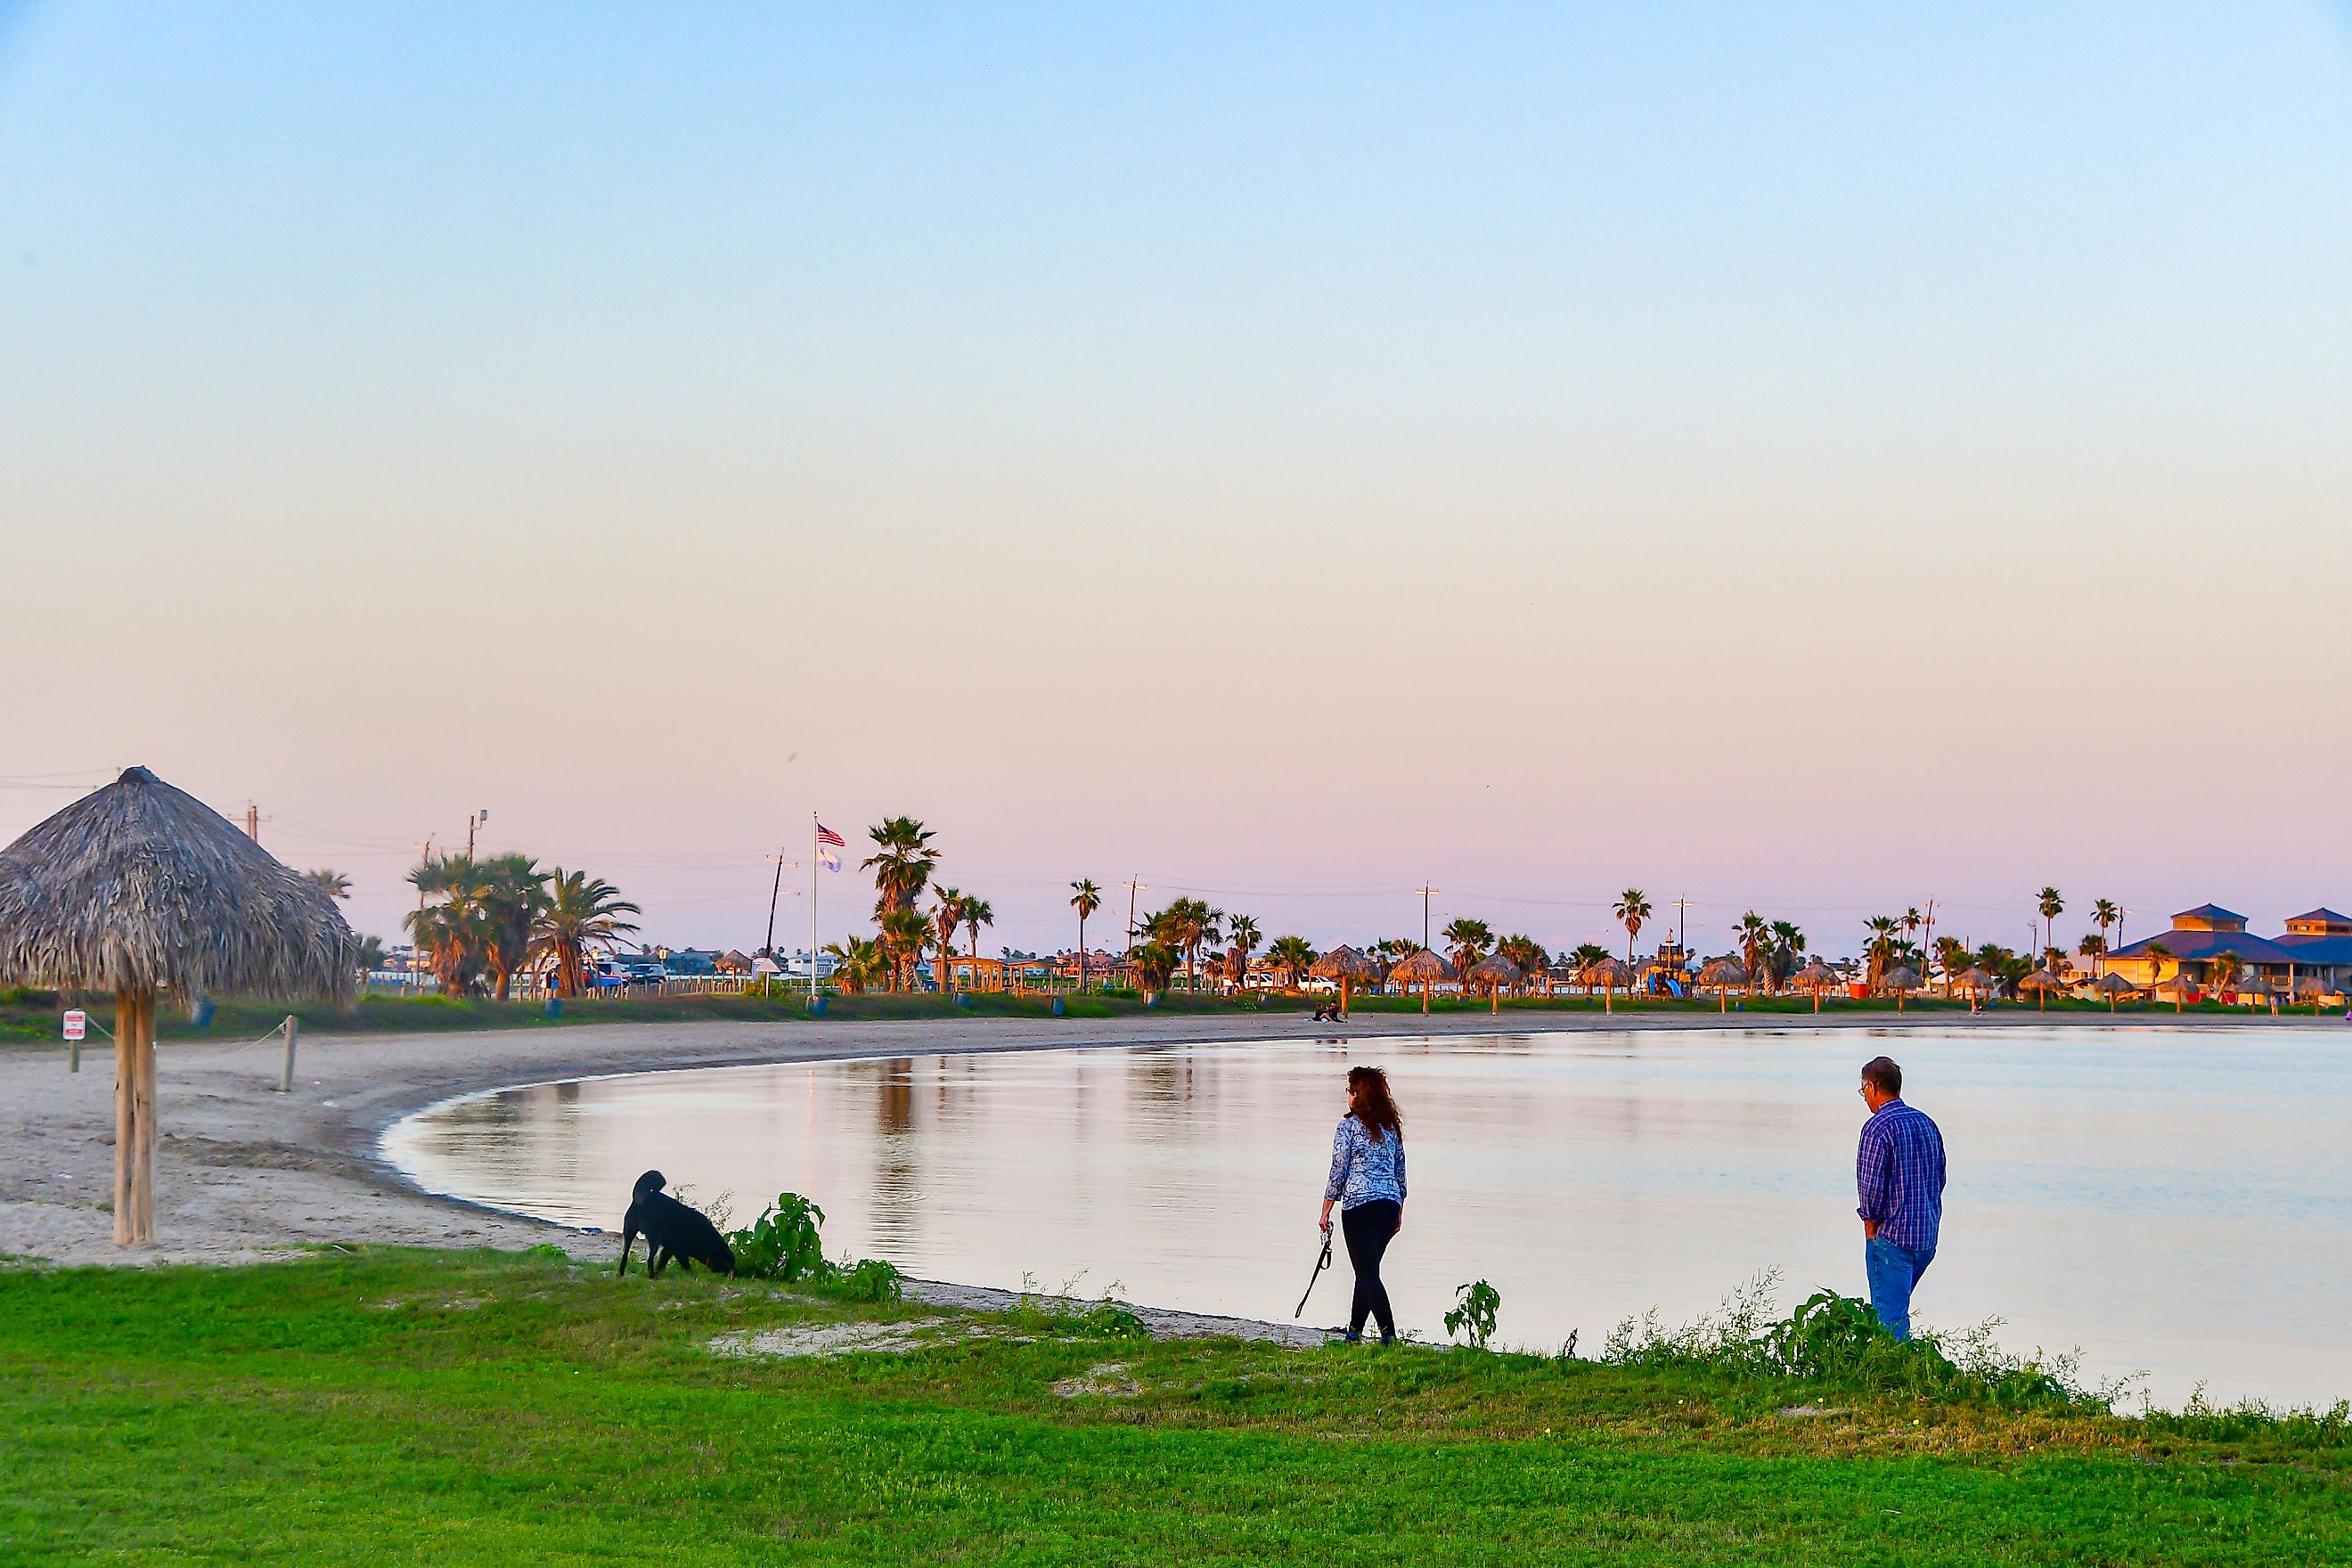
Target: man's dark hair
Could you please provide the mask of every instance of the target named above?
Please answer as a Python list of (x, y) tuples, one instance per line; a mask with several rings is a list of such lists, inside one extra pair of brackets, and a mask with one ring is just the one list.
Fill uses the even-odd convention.
[(1878, 1056), (1864, 1065), (1861, 1070), (1861, 1077), (1882, 1092), (1890, 1096), (1900, 1098), (1902, 1083), (1902, 1070), (1896, 1063), (1885, 1056)]

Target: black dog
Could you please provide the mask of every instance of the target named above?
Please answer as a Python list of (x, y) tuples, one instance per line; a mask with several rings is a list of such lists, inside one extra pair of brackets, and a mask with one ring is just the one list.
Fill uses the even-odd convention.
[(658, 1277), (666, 1263), (674, 1256), (688, 1272), (696, 1262), (719, 1274), (733, 1275), (736, 1267), (734, 1257), (712, 1222), (706, 1215), (662, 1192), (667, 1179), (656, 1170), (646, 1172), (637, 1179), (624, 1223), (624, 1246), (619, 1272), (625, 1277), (633, 1244), (641, 1232), (647, 1239), (649, 1277)]

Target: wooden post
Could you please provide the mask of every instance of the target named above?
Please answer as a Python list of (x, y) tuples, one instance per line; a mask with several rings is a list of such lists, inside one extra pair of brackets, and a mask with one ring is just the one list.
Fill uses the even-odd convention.
[(1340, 1016), (1344, 1020), (1348, 1010), (1350, 990), (1350, 983), (1349, 975), (1343, 971), (1339, 979), (1340, 1005), (1339, 1010)]
[(278, 1092), (290, 1093), (295, 1070), (299, 1022), (295, 1016), (288, 1015), (282, 1026), (285, 1037), (285, 1049)]
[(114, 1237), (118, 1246), (152, 1243), (154, 1235), (152, 1168), (155, 1145), (154, 997), (152, 992), (122, 992), (117, 996), (117, 1131), (114, 1194)]
[(115, 1092), (116, 1131), (112, 1204), (115, 1244), (126, 1247), (133, 1242), (131, 1187), (131, 1150), (135, 1136), (134, 1091), (137, 1074), (138, 999), (134, 993), (121, 992), (117, 994), (115, 1037), (117, 1061)]

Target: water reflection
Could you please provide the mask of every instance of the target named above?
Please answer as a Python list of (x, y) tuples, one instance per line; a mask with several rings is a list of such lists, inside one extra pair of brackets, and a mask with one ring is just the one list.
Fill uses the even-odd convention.
[[(1316, 1245), (1312, 1222), (1348, 1062), (1387, 1066), (1407, 1112), (1414, 1191), (1389, 1281), (1404, 1324), (1436, 1337), (1454, 1284), (1485, 1276), (1503, 1291), (1506, 1338), (1554, 1346), (1574, 1328), (1591, 1346), (1619, 1319), (1654, 1306), (1686, 1318), (1758, 1271), (1779, 1269), (1790, 1299), (1819, 1284), (1862, 1289), (1851, 1184), (1857, 1063), (1883, 1047), (1896, 1053), (1951, 1143), (1953, 1180), (1944, 1247), (1919, 1302), (1927, 1321), (1955, 1326), (1998, 1313), (2019, 1347), (2082, 1345), (2095, 1373), (2147, 1369), (2160, 1398), (2175, 1401), (2200, 1378), (2213, 1395), (2322, 1401), (2352, 1392), (2352, 1354), (2337, 1327), (2338, 1304), (2352, 1291), (2352, 1163), (2339, 1132), (2352, 1096), (2346, 1050), (2330, 1036), (2017, 1029), (1998, 1034), (1614, 1034), (1178, 1047), (725, 1068), (543, 1086), (455, 1102), (400, 1124), (386, 1152), (425, 1185), (574, 1224), (614, 1226), (635, 1173), (656, 1165), (699, 1202), (727, 1198), (740, 1224), (780, 1189), (805, 1192), (826, 1208), (833, 1247), (890, 1256), (913, 1274), (1008, 1286), (1069, 1281), (1150, 1301), (1265, 1317), (1286, 1317)], [(1345, 1268), (1322, 1285), (1310, 1321), (1343, 1310)]]

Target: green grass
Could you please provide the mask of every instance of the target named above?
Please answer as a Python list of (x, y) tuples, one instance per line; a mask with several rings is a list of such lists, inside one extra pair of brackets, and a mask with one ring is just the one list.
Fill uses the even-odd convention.
[[(560, 1016), (550, 1016), (541, 1002), (499, 1002), (437, 996), (366, 996), (347, 1006), (315, 1005), (292, 1007), (223, 1002), (207, 1027), (195, 1026), (184, 1007), (159, 1007), (159, 1038), (240, 1040), (262, 1035), (293, 1012), (306, 1035), (561, 1028), (586, 1024), (656, 1023), (726, 1020), (813, 1024), (800, 993), (772, 996), (680, 995), (567, 1001)], [(826, 1021), (973, 1017), (1050, 1018), (1051, 997), (976, 993), (958, 1003), (934, 994), (827, 995)], [(61, 1010), (71, 1005), (87, 1008), (94, 1019), (86, 1050), (111, 1048), (97, 1025), (112, 1026), (112, 998), (69, 997), (52, 991), (0, 991), (0, 1041), (54, 1044), (59, 1040)], [(1131, 1016), (1146, 1012), (1138, 996), (1113, 993), (1065, 997), (1066, 1016), (1080, 1019)], [(1261, 1010), (1255, 999), (1162, 997), (1158, 1010), (1165, 1013), (1254, 1015)], [(1290, 1010), (1277, 1000), (1266, 1012)]]
[[(1234, 1343), (997, 1339), (899, 1355), (760, 1363), (714, 1357), (703, 1346), (719, 1331), (915, 1309), (845, 1307), (709, 1278), (624, 1280), (548, 1256), (368, 1251), (235, 1270), (0, 1271), (0, 1561), (501, 1563), (612, 1558), (708, 1563), (2284, 1563), (2352, 1557), (2342, 1425), (2133, 1423), (2062, 1405), (2004, 1412), (1981, 1401), (1898, 1398), (1696, 1367), (1627, 1367), (1422, 1349), (1289, 1352)], [(1114, 1361), (1141, 1387), (1137, 1397), (1055, 1397), (1051, 1385)], [(1811, 1420), (1775, 1413), (1807, 1399), (1842, 1409)]]
[[(813, 1024), (799, 993), (768, 996), (683, 995), (567, 1001), (561, 1016), (551, 1016), (541, 1003), (429, 997), (365, 996), (348, 1007), (320, 1005), (293, 1007), (306, 1035), (562, 1028), (583, 1024), (663, 1023), (720, 1020)], [(970, 992), (956, 1002), (935, 994), (827, 996), (827, 1021), (971, 1017), (1048, 1018), (1051, 997)], [(72, 997), (40, 990), (0, 990), (0, 1044), (58, 1044), (61, 1009), (78, 1005), (89, 1010), (95, 1022), (85, 1049), (105, 1051), (110, 1044), (95, 1025), (112, 1026), (112, 998)], [(249, 1040), (278, 1026), (289, 1008), (224, 1002), (208, 1027), (198, 1028), (181, 1006), (158, 1009), (161, 1039)], [(1160, 995), (1155, 1014), (1303, 1018), (1318, 999), (1292, 995), (1193, 996), (1179, 992)], [(1133, 992), (1101, 992), (1063, 996), (1066, 1017), (1078, 1020), (1139, 1016), (1149, 1011)], [(1627, 1015), (1714, 1016), (1719, 1011), (1714, 999), (1630, 998), (1619, 995), (1612, 1010)], [(1605, 1012), (1600, 999), (1563, 995), (1503, 1000), (1499, 1015)], [(1735, 1016), (1811, 1016), (1815, 1011), (1811, 997), (1751, 997)], [(1358, 995), (1349, 1003), (1352, 1013), (1387, 1016), (1422, 1013), (1419, 996)], [(1822, 1015), (1894, 1014), (1891, 1001), (1823, 997)], [(2269, 1015), (2209, 1003), (2185, 1009), (2187, 1018), (2267, 1020)], [(1967, 1003), (1922, 997), (1909, 1002), (1906, 1013), (1927, 1016), (1966, 1015)], [(2106, 1006), (2071, 999), (2050, 1004), (2047, 1016), (2107, 1018)], [(1429, 1010), (1436, 1015), (1487, 1014), (1484, 999), (1435, 998)], [(2169, 1005), (2137, 1005), (2116, 1012), (2116, 1021), (2175, 1018)], [(2032, 1011), (2032, 1004), (2002, 1003), (2007, 1016)]]

